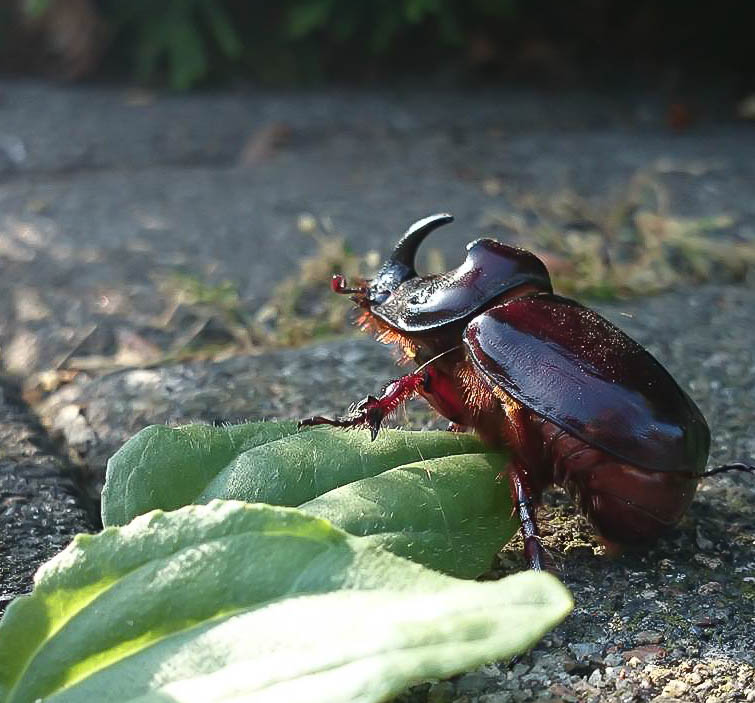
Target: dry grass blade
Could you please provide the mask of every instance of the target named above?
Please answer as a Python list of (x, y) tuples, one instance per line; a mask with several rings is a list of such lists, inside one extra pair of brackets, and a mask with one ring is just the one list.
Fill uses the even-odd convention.
[(745, 281), (755, 268), (755, 242), (735, 231), (736, 219), (730, 214), (720, 214), (708, 217), (688, 218), (673, 215), (669, 195), (655, 171), (642, 171), (635, 176), (620, 197), (599, 208), (572, 192), (564, 191), (549, 197), (527, 194), (516, 199), (518, 212), (491, 212), (485, 218), (485, 225), (501, 225), (513, 231), (520, 244), (537, 252), (551, 271), (556, 289), (563, 293), (603, 298), (655, 293), (681, 285), (711, 281)]
[(350, 251), (343, 239), (332, 234), (307, 231), (315, 239), (317, 246), (316, 253), (302, 260), (296, 273), (284, 280), (275, 287), (269, 301), (258, 311), (254, 319), (254, 333), (268, 346), (298, 346), (314, 339), (340, 333), (347, 329), (350, 308), (341, 297), (332, 294), (329, 284), (333, 273), (342, 273), (349, 281), (369, 277), (379, 263), (378, 252), (369, 252), (364, 255), (358, 255)]

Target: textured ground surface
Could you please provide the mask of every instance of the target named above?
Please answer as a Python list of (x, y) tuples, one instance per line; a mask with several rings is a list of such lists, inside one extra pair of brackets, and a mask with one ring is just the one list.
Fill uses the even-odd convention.
[[(750, 195), (755, 176), (755, 130), (710, 114), (681, 136), (666, 128), (663, 104), (652, 100), (563, 95), (338, 94), (163, 97), (112, 89), (65, 89), (30, 83), (0, 83), (0, 364), (16, 380), (3, 384), (0, 399), (0, 602), (29, 588), (31, 572), (80, 530), (92, 529), (86, 496), (95, 497), (106, 459), (125, 439), (148, 423), (253, 419), (337, 412), (396, 375), (389, 350), (367, 340), (333, 340), (299, 349), (263, 351), (214, 362), (142, 363), (172, 348), (191, 320), (184, 320), (160, 280), (180, 270), (212, 285), (228, 277), (240, 290), (239, 308), (250, 314), (316, 245), (300, 230), (305, 212), (358, 250), (384, 250), (409, 221), (432, 211), (453, 210), (461, 224), (434, 240), (449, 262), (457, 262), (468, 236), (496, 230), (500, 212), (523, 212), (522, 196), (574, 188), (599, 210), (618, 200), (637, 171), (649, 170), (662, 182), (673, 216), (731, 217), (741, 238), (755, 237), (755, 205)], [(732, 475), (706, 480), (682, 525), (649, 552), (608, 560), (562, 493), (549, 493), (542, 521), (544, 538), (577, 605), (572, 617), (515, 664), (495, 664), (451, 681), (420, 685), (400, 697), (404, 701), (501, 703), (505, 701), (755, 701), (755, 481)], [(716, 284), (596, 307), (652, 350), (701, 406), (713, 429), (712, 464), (755, 456), (755, 310), (752, 287)], [(417, 402), (397, 422), (423, 428), (435, 421)], [(500, 574), (522, 568), (516, 543), (503, 552)], [(67, 374), (72, 357), (93, 361), (88, 370)], [(140, 368), (113, 369), (114, 354), (119, 363)], [(27, 388), (25, 407), (16, 389)]]
[(81, 500), (81, 493), (75, 483), (75, 474), (66, 462), (55, 456), (56, 451), (35, 418), (22, 406), (16, 387), (0, 379), (0, 612), (18, 594), (29, 590), (32, 577), (38, 566), (66, 546), (74, 534), (92, 530), (95, 525), (90, 505)]
[(703, 113), (693, 128), (679, 135), (667, 127), (665, 102), (645, 97), (598, 97), (577, 93), (546, 95), (511, 91), (499, 94), (429, 93), (322, 93), (161, 97), (115, 89), (57, 88), (42, 84), (0, 83), (0, 335), (4, 366), (18, 375), (65, 364), (70, 358), (112, 354), (114, 349), (147, 354), (150, 346), (169, 350), (191, 325), (191, 320), (172, 319), (176, 290), (167, 283), (179, 271), (212, 285), (229, 278), (241, 292), (241, 311), (251, 315), (270, 294), (271, 285), (295, 271), (300, 258), (316, 250), (315, 238), (299, 230), (300, 217), (307, 212), (326, 231), (343, 237), (355, 251), (385, 251), (409, 223), (432, 212), (451, 211), (458, 223), (434, 234), (430, 248), (438, 248), (451, 266), (462, 260), (464, 243), (486, 232), (509, 238), (512, 233), (501, 226), (501, 215), (515, 213), (526, 220), (553, 195), (574, 191), (587, 201), (585, 213), (557, 201), (562, 223), (609, 214), (626, 200), (632, 179), (645, 172), (662, 186), (661, 209), (675, 216), (731, 218), (739, 235), (755, 240), (755, 205), (750, 188), (755, 179), (755, 131), (749, 123), (713, 119)]

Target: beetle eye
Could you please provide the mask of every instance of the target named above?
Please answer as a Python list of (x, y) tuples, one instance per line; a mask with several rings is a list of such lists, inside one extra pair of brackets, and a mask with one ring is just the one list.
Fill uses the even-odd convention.
[(378, 291), (371, 292), (370, 298), (370, 302), (375, 305), (380, 305), (384, 303), (390, 296), (390, 292), (382, 290)]

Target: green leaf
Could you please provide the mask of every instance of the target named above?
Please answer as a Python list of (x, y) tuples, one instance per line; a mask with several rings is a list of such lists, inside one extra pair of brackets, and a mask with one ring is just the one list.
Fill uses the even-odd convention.
[(198, 424), (174, 428), (156, 425), (145, 428), (127, 442), (108, 462), (105, 485), (102, 494), (102, 519), (105, 526), (126, 524), (137, 515), (156, 509), (173, 510), (192, 503), (210, 482), (236, 458), (252, 448), (296, 432), (297, 428), (295, 422), (259, 422), (222, 427), (214, 427)]
[(300, 506), (304, 512), (328, 519), (334, 524), (352, 534), (366, 537), (370, 541), (421, 564), (459, 577), (473, 578), (487, 570), (496, 551), (512, 537), (519, 525), (513, 514), (508, 482), (497, 480), (497, 474), (505, 464), (505, 454), (464, 454), (423, 461), (387, 471), (377, 476), (357, 481), (331, 491)]
[(79, 535), (71, 545), (38, 572), (34, 592), (13, 602), (0, 623), (0, 702), (27, 703), (41, 699), (55, 703), (192, 702), (235, 701), (304, 703), (385, 700), (415, 681), (455, 674), (494, 659), (510, 657), (525, 650), (568, 614), (572, 606), (570, 595), (552, 575), (527, 571), (497, 582), (460, 581), (417, 566), (297, 510), (217, 500), (206, 506), (192, 506), (170, 513), (157, 511), (138, 518), (124, 528), (109, 528), (97, 536)]
[(299, 506), (310, 514), (323, 517), (354, 535), (369, 536), (373, 543), (419, 563), (458, 577), (475, 577), (488, 569), (495, 553), (520, 526), (513, 513), (508, 486), (496, 478), (506, 464), (506, 453), (481, 453), (484, 448), (474, 436), (444, 432), (383, 431), (374, 443), (367, 432), (351, 432), (330, 428), (319, 428), (297, 433), (295, 423), (262, 423), (216, 428), (200, 425), (177, 428), (150, 426), (131, 440), (109, 461), (102, 505), (104, 525), (124, 524), (137, 515), (158, 508), (171, 510), (193, 503), (206, 503), (216, 498), (294, 507)]
[(192, 426), (177, 428), (154, 426), (144, 429), (125, 444), (109, 461), (102, 499), (102, 519), (105, 526), (124, 524), (137, 515), (156, 509), (172, 510), (190, 503), (205, 503), (214, 498), (233, 499), (294, 507), (345, 484), (381, 473), (395, 467), (425, 459), (485, 451), (480, 442), (470, 435), (444, 432), (409, 432), (394, 430), (382, 431), (375, 442), (370, 442), (369, 432), (318, 428), (298, 433), (294, 422), (271, 423), (265, 422), (224, 427)]

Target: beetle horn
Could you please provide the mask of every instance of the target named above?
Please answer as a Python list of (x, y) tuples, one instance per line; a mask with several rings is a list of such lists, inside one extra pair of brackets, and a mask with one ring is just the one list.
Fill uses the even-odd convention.
[(435, 229), (454, 220), (453, 215), (446, 213), (431, 215), (416, 222), (410, 226), (396, 246), (388, 261), (395, 264), (400, 264), (406, 267), (413, 277), (417, 275), (414, 265), (416, 253), (423, 240)]
[(372, 304), (382, 304), (396, 288), (404, 282), (417, 276), (414, 264), (416, 253), (421, 243), (428, 234), (438, 227), (453, 220), (453, 216), (449, 214), (435, 214), (414, 223), (404, 234), (391, 255), (380, 268), (369, 286), (368, 299)]

